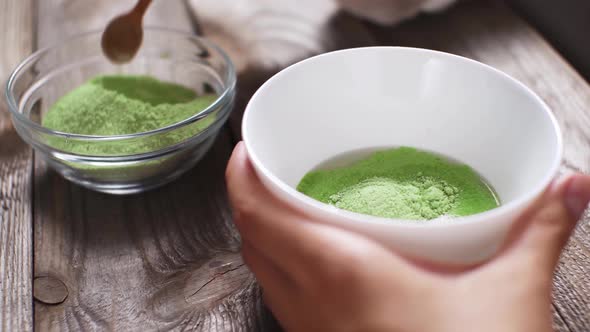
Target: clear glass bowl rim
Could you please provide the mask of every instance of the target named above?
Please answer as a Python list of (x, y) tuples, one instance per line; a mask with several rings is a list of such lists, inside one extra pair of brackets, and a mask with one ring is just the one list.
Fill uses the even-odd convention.
[(229, 56), (218, 46), (205, 38), (197, 36), (190, 32), (175, 29), (158, 27), (152, 27), (146, 26), (143, 31), (151, 31), (161, 33), (173, 34), (179, 37), (186, 37), (195, 41), (199, 44), (213, 49), (221, 55), (227, 68), (227, 75), (222, 79), (227, 83), (222, 93), (218, 96), (216, 100), (204, 110), (186, 119), (168, 126), (149, 131), (131, 134), (106, 136), (75, 134), (57, 131), (44, 127), (32, 121), (26, 116), (19, 112), (19, 107), (12, 92), (14, 86), (18, 76), (32, 62), (37, 60), (46, 53), (54, 49), (58, 49), (62, 46), (80, 39), (86, 38), (92, 35), (101, 34), (103, 29), (90, 31), (74, 35), (61, 41), (40, 49), (36, 51), (26, 58), (12, 71), (7, 82), (5, 93), (9, 110), (13, 117), (24, 125), (39, 132), (50, 135), (71, 139), (87, 141), (111, 141), (124, 140), (136, 138), (147, 137), (158, 134), (170, 132), (189, 124), (193, 123), (205, 117), (223, 105), (227, 98), (231, 98), (236, 85), (237, 78), (234, 66)]

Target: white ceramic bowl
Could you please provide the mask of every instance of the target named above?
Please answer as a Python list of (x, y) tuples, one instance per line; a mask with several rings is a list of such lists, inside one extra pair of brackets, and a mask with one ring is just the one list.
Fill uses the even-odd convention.
[[(243, 135), (250, 158), (263, 183), (279, 198), (323, 222), (364, 234), (395, 250), (411, 255), (440, 262), (457, 263), (475, 263), (490, 257), (498, 248), (517, 216), (546, 188), (558, 171), (562, 154), (562, 140), (558, 124), (546, 104), (528, 88), (509, 76), (488, 66), (466, 58), (430, 50), (394, 47), (370, 47), (333, 52), (311, 58), (287, 68), (266, 82), (253, 97), (247, 107), (243, 123)], [(408, 146), (440, 153), (469, 165), (481, 174), (496, 190), (502, 202), (501, 207), (480, 214), (448, 220), (423, 223), (375, 217), (345, 211), (317, 201), (296, 191), (297, 184), (306, 173), (324, 161), (340, 154), (362, 148)]]

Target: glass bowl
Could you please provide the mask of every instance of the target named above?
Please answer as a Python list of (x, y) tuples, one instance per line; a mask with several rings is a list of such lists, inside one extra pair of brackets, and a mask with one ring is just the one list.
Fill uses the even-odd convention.
[[(142, 48), (133, 61), (124, 65), (114, 65), (103, 56), (100, 44), (102, 31), (95, 31), (75, 36), (58, 44), (38, 51), (27, 58), (13, 71), (7, 83), (6, 94), (14, 125), (21, 138), (33, 147), (37, 156), (44, 160), (48, 165), (66, 178), (85, 187), (98, 191), (115, 194), (127, 194), (141, 192), (170, 182), (195, 165), (211, 147), (218, 133), (232, 110), (235, 93), (236, 75), (230, 59), (223, 51), (211, 42), (188, 33), (168, 29), (145, 28)], [(164, 81), (176, 83), (192, 89), (198, 94), (214, 93), (219, 97), (209, 107), (178, 123), (148, 132), (116, 136), (97, 136), (73, 134), (48, 129), (41, 125), (43, 116), (60, 97), (94, 77), (110, 74), (148, 75)]]

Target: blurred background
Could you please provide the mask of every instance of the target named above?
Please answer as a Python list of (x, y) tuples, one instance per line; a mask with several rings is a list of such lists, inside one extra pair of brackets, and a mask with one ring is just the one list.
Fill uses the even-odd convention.
[(588, 80), (590, 80), (590, 42), (588, 32), (590, 32), (590, 1), (586, 0), (509, 0), (508, 3), (522, 16), (541, 32), (564, 57)]

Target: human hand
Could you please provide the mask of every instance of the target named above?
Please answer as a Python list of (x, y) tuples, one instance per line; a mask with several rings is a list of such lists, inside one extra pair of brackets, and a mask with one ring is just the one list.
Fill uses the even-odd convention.
[(242, 256), (263, 287), (265, 302), (287, 331), (380, 331), (413, 332), (500, 331), (539, 332), (552, 330), (551, 301), (552, 276), (560, 254), (580, 216), (590, 200), (590, 176), (574, 175), (554, 184), (516, 223), (499, 253), (485, 264), (468, 268), (461, 268), (420, 263), (406, 259), (364, 236), (313, 221), (273, 197), (260, 183), (249, 162), (243, 144), (238, 144), (232, 156), (226, 174), (235, 221), (243, 240)]

